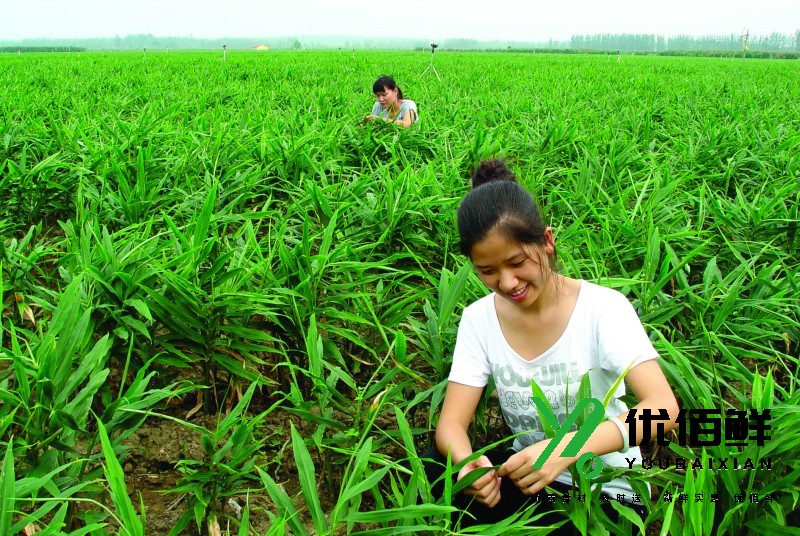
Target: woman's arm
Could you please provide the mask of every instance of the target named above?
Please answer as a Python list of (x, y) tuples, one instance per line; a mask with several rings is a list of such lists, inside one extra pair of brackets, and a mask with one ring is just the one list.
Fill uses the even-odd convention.
[(408, 128), (415, 122), (416, 118), (416, 106), (413, 101), (407, 100), (403, 100), (400, 105), (400, 112), (405, 106), (405, 112), (402, 118), (395, 121), (394, 120), (395, 124), (401, 125), (406, 128)]
[[(636, 366), (629, 371), (625, 379), (639, 403), (632, 408), (637, 410), (636, 414), (640, 415), (644, 409), (650, 409), (652, 414), (658, 415), (660, 409), (665, 409), (669, 415), (669, 421), (664, 422), (665, 433), (678, 427), (674, 420), (678, 417), (679, 409), (678, 404), (673, 392), (657, 361), (653, 359)], [(585, 452), (592, 452), (599, 455), (619, 450), (624, 444), (619, 430), (615, 424), (610, 422), (603, 422), (589, 438), (584, 446), (578, 453), (578, 457)], [(643, 423), (637, 419), (636, 424), (636, 445), (640, 444), (643, 439)], [(652, 425), (649, 440), (656, 437), (656, 427)], [(627, 417), (627, 413), (617, 416), (624, 424)]]
[(405, 114), (402, 119), (399, 119), (395, 121), (396, 124), (404, 126), (405, 128), (409, 128), (413, 122), (413, 110), (409, 109)]
[[(582, 455), (588, 452), (601, 455), (620, 450), (623, 446), (623, 438), (617, 426), (612, 422), (604, 421), (593, 432), (574, 457), (560, 457), (576, 432), (567, 433), (540, 470), (535, 470), (531, 467), (551, 440), (545, 440), (530, 446), (511, 457), (498, 471), (499, 476), (510, 476), (525, 493), (534, 494), (548, 485)], [(649, 360), (631, 369), (626, 376), (626, 381), (639, 401), (635, 407), (638, 415), (642, 410), (650, 408), (652, 414), (658, 414), (658, 409), (667, 409), (670, 421), (665, 423), (665, 432), (674, 429), (678, 425), (673, 421), (678, 417), (679, 408), (673, 392), (656, 360)], [(641, 443), (643, 427), (641, 422), (637, 419), (636, 430), (636, 444)], [(617, 417), (624, 422), (628, 414), (622, 414)], [(651, 440), (655, 435), (655, 427), (651, 427)]]
[(445, 396), (435, 435), (437, 448), (443, 456), (447, 456), (449, 451), (454, 464), (458, 463), (472, 454), (473, 451), (468, 437), (467, 432), (483, 392), (483, 388), (473, 387), (453, 382), (448, 382)]
[[(467, 432), (483, 392), (483, 388), (473, 387), (453, 382), (448, 382), (444, 402), (436, 430), (435, 438), (437, 447), (441, 454), (445, 456), (449, 453), (453, 464), (457, 464), (471, 455), (473, 451)], [(464, 492), (475, 496), (478, 501), (490, 507), (496, 506), (500, 499), (500, 481), (494, 471), (490, 471), (474, 482)], [(466, 464), (459, 472), (459, 480), (473, 470), (482, 467), (491, 467), (492, 463), (485, 455)]]

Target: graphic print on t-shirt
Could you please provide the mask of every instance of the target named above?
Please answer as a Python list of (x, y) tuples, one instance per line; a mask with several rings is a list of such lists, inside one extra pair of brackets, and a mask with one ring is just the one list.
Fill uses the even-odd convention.
[(506, 423), (514, 433), (529, 432), (525, 435), (519, 436), (516, 440), (523, 448), (544, 439), (545, 435), (534, 405), (531, 400), (531, 380), (535, 380), (537, 384), (542, 390), (559, 422), (563, 423), (566, 419), (568, 410), (572, 410), (576, 406), (575, 396), (578, 390), (581, 378), (576, 360), (569, 363), (554, 363), (525, 369), (507, 365), (491, 364), (492, 372)]

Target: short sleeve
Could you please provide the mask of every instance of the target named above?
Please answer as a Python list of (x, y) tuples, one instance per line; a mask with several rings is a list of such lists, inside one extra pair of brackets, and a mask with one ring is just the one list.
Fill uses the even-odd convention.
[(657, 358), (658, 354), (649, 339), (634, 308), (624, 295), (616, 291), (611, 291), (598, 322), (597, 331), (600, 363), (603, 369), (608, 370), (616, 376), (621, 375), (628, 367), (632, 368), (640, 363)]
[(486, 350), (481, 340), (478, 330), (468, 308), (465, 310), (459, 325), (451, 370), (448, 380), (472, 387), (486, 387), (491, 372)]
[(404, 100), (403, 103), (408, 103), (407, 106), (408, 111), (413, 112), (412, 119), (412, 123), (414, 123), (418, 122), (419, 118), (416, 104), (414, 101), (408, 100)]

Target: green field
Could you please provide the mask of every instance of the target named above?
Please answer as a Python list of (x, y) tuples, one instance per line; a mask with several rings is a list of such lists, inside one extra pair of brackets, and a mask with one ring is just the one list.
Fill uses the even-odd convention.
[[(562, 272), (621, 290), (632, 301), (662, 358), (661, 365), (684, 409), (771, 409), (772, 438), (765, 445), (662, 447), (651, 456), (755, 460), (755, 470), (640, 470), (638, 481), (652, 484), (648, 534), (775, 534), (780, 526), (795, 535), (800, 497), (800, 389), (800, 237), (800, 61), (588, 56), (497, 53), (436, 53), (435, 65), (443, 80), (421, 75), (431, 56), (421, 52), (228, 52), (226, 62), (217, 52), (163, 52), (0, 55), (0, 447), (5, 455), (0, 478), (0, 534), (18, 534), (30, 523), (58, 534), (233, 534), (444, 534), (458, 532), (448, 501), (431, 502), (419, 459), (435, 425), (462, 307), (487, 292), (458, 248), (454, 214), (474, 164), (487, 157), (503, 157), (535, 196), (554, 230)], [(420, 124), (407, 131), (385, 124), (358, 124), (374, 103), (370, 85), (381, 74), (391, 74), (419, 108)], [(636, 532), (636, 525), (610, 526), (590, 500), (565, 506), (565, 514), (592, 534)], [(505, 435), (495, 396), (488, 395), (472, 431), (486, 440)], [(480, 534), (532, 534), (524, 519), (481, 530)], [(688, 495), (684, 502), (662, 500), (664, 493)]]

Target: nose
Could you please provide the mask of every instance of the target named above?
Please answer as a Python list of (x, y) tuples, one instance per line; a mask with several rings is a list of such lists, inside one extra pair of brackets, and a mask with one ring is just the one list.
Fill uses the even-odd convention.
[(501, 270), (499, 276), (499, 280), (498, 285), (500, 289), (504, 292), (509, 292), (515, 290), (518, 283), (518, 280), (512, 271), (508, 270)]

